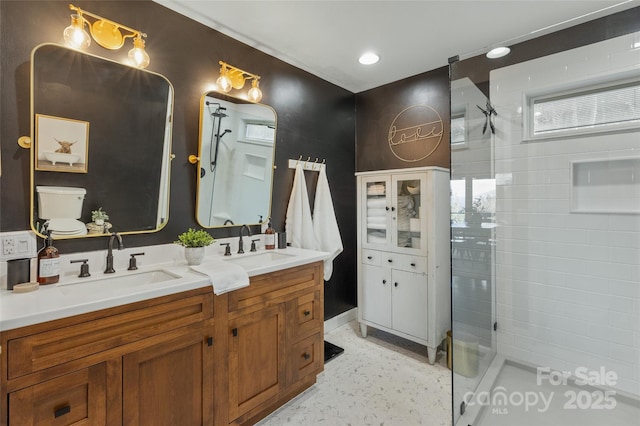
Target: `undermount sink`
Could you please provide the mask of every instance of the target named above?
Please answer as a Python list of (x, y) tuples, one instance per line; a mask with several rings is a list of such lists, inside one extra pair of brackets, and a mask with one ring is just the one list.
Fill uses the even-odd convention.
[(225, 261), (230, 262), (249, 269), (267, 265), (285, 260), (289, 260), (295, 255), (291, 254), (287, 254), (279, 252), (271, 252), (263, 252), (255, 254), (250, 253), (237, 256), (238, 257), (232, 257), (224, 258)]
[(107, 289), (110, 291), (127, 288), (165, 282), (182, 278), (182, 277), (164, 270), (150, 270), (152, 271), (135, 272), (119, 275), (102, 277), (95, 279), (79, 280), (68, 283), (62, 283), (57, 286), (64, 292), (75, 292), (81, 290), (86, 290), (93, 291), (98, 288), (103, 289)]

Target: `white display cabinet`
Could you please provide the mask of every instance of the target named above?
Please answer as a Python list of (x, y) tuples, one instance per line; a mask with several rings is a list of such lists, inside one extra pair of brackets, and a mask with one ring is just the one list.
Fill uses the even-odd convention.
[(446, 331), (450, 329), (450, 235), (449, 170), (437, 167), (423, 167), (406, 169), (357, 173), (358, 255), (358, 318), (363, 337), (367, 337), (367, 327), (371, 326), (419, 343), (427, 347), (429, 363), (435, 363), (437, 348), (446, 336)]

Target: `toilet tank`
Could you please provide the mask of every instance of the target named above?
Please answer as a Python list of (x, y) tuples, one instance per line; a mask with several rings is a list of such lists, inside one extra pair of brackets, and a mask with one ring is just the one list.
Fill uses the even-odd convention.
[(86, 192), (86, 188), (53, 186), (36, 186), (36, 191), (38, 194), (38, 217), (42, 219), (67, 218), (77, 219), (81, 217), (82, 213), (82, 207)]

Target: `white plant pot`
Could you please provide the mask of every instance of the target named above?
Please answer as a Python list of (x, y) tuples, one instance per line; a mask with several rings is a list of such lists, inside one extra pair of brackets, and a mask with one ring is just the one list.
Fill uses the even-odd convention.
[(204, 257), (205, 251), (205, 247), (185, 247), (185, 256), (188, 265), (199, 265), (202, 261)]
[(94, 223), (99, 226), (103, 226), (104, 224), (104, 219), (96, 219), (95, 218)]

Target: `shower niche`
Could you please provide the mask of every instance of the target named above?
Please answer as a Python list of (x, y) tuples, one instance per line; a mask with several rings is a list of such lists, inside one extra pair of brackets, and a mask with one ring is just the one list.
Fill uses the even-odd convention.
[(626, 157), (628, 158), (602, 159), (580, 161), (571, 162), (571, 211), (575, 213), (612, 213), (635, 214), (640, 213), (640, 158)]

